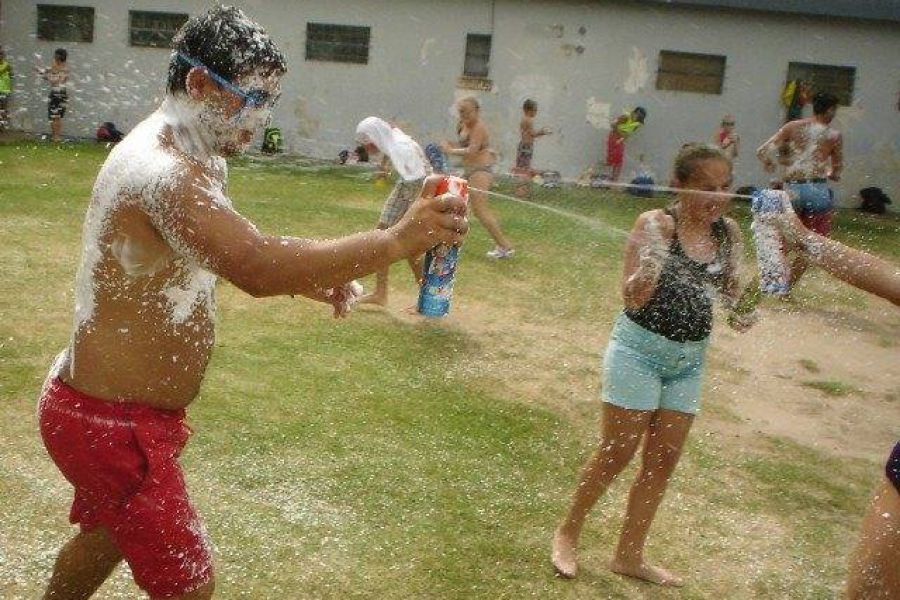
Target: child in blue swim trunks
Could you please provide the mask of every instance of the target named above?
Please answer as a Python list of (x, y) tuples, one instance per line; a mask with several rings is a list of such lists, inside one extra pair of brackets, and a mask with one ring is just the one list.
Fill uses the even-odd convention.
[[(625, 522), (610, 568), (614, 572), (663, 585), (680, 586), (683, 582), (677, 575), (645, 561), (644, 546), (648, 531), (678, 460), (699, 405), (705, 354), (712, 325), (712, 299), (720, 293), (728, 307), (734, 308), (742, 290), (738, 275), (743, 254), (740, 229), (733, 220), (725, 218), (732, 178), (731, 162), (720, 149), (705, 145), (687, 145), (675, 161), (675, 184), (682, 189), (673, 205), (665, 210), (653, 210), (640, 214), (626, 245), (623, 281), (624, 311), (617, 319), (606, 352), (603, 369), (603, 425), (600, 445), (585, 465), (568, 512), (554, 535), (552, 560), (558, 574), (573, 578), (577, 572), (576, 544), (585, 519), (592, 506), (635, 455), (642, 438), (646, 436), (640, 473), (631, 488)], [(753, 315), (734, 316), (728, 322), (742, 332), (754, 322)]]

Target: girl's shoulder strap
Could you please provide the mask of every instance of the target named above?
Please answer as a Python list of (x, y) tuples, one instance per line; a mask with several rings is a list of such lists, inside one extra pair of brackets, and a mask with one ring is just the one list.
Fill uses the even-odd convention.
[(724, 217), (721, 217), (712, 223), (711, 230), (712, 234), (719, 246), (718, 254), (723, 257), (729, 257), (734, 243), (729, 232), (729, 228)]

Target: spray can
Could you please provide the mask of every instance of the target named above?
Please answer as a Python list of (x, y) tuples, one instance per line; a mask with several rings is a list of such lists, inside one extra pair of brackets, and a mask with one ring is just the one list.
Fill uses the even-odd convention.
[(765, 294), (773, 296), (786, 296), (789, 292), (789, 269), (782, 246), (782, 236), (775, 222), (783, 211), (783, 192), (778, 190), (764, 189), (754, 193), (751, 202), (751, 211), (753, 219), (751, 226), (759, 271), (759, 290)]
[(756, 309), (762, 298), (762, 292), (760, 285), (759, 277), (756, 277), (744, 290), (727, 317), (728, 324), (733, 326), (739, 323)]
[[(419, 313), (427, 317), (444, 317), (449, 313), (460, 249), (456, 246), (449, 246), (445, 244), (441, 244), (426, 252), (423, 268), (423, 281), (420, 291), (417, 307)], [(468, 202), (468, 182), (464, 179), (452, 176), (446, 176), (438, 182), (435, 192), (436, 196), (449, 192)]]

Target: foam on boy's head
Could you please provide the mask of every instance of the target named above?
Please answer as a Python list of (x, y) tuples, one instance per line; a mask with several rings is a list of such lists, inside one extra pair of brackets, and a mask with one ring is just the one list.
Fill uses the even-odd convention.
[(241, 76), (257, 71), (265, 73), (284, 73), (287, 68), (284, 56), (262, 27), (248, 18), (241, 10), (233, 7), (218, 6), (201, 15), (189, 19), (173, 38), (173, 49), (170, 59), (167, 86), (168, 93), (185, 91), (185, 79), (192, 66), (187, 62), (178, 58), (179, 54), (192, 58), (231, 83)]

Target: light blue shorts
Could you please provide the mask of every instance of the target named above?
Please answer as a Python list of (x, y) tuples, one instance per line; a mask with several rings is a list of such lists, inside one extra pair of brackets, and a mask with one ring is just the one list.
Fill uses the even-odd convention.
[(603, 365), (602, 401), (627, 409), (644, 411), (664, 409), (695, 415), (699, 409), (705, 354), (709, 338), (699, 341), (677, 342), (652, 332), (633, 322), (625, 314), (620, 314), (615, 323), (606, 352)]
[(834, 203), (831, 191), (827, 183), (816, 181), (817, 182), (796, 183), (786, 182), (784, 185), (784, 190), (796, 194), (796, 198), (792, 202), (794, 210), (799, 214), (820, 214), (829, 212), (834, 209)]

